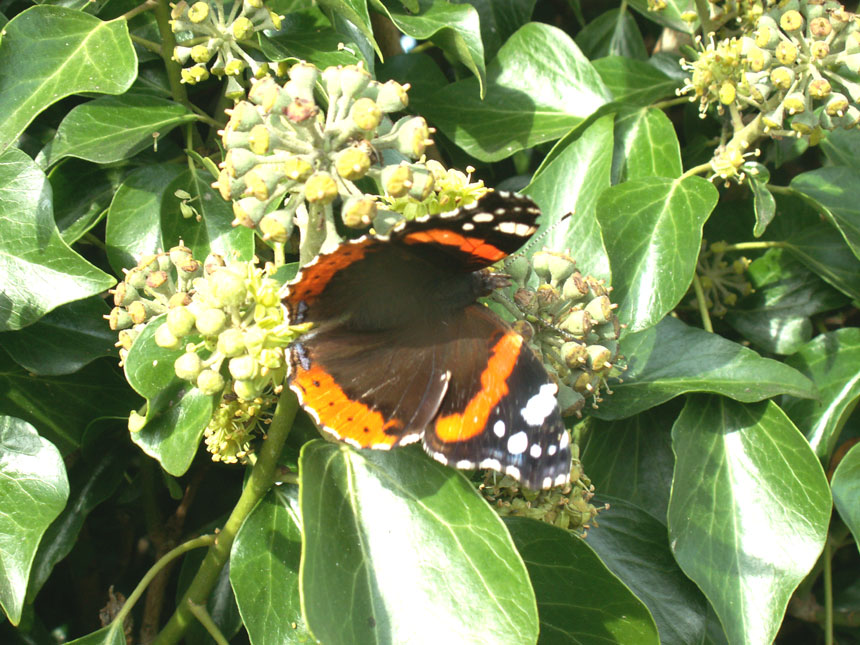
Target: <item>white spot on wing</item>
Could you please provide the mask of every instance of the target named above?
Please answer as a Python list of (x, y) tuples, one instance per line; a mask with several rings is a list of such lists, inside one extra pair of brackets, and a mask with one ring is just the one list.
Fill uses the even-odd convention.
[(542, 452), (541, 446), (537, 444), (533, 444), (530, 449), (529, 453), (533, 458), (537, 459), (541, 456)]
[(487, 468), (496, 470), (501, 471), (502, 469), (501, 463), (496, 459), (489, 458), (482, 460), (479, 464), (478, 468)]
[(474, 230), (475, 226), (475, 225), (469, 222), (466, 222), (462, 224), (462, 230), (466, 231), (470, 231)]
[(528, 436), (523, 430), (509, 437), (507, 444), (507, 449), (510, 454), (514, 455), (518, 455), (524, 452), (528, 446)]
[(569, 474), (565, 473), (562, 473), (557, 476), (555, 481), (555, 485), (558, 486), (562, 485), (567, 483), (569, 479)]
[(551, 456), (555, 455), (558, 449), (556, 445), (554, 444), (549, 446), (547, 452), (549, 456)]
[(431, 455), (434, 459), (446, 465), (448, 464), (448, 460), (446, 456), (443, 454), (439, 452), (433, 452)]
[(549, 475), (543, 479), (541, 486), (542, 489), (550, 488), (552, 485), (552, 479)]
[(521, 477), (520, 471), (517, 467), (513, 466), (507, 466), (504, 472), (515, 479), (519, 480)]
[(455, 463), (455, 467), (459, 469), (472, 469), (476, 467), (474, 462), (467, 460), (461, 460)]
[(503, 420), (497, 420), (493, 427), (493, 432), (497, 437), (501, 438), (505, 435), (506, 429), (505, 424)]
[(563, 450), (568, 447), (570, 439), (567, 431), (563, 432), (559, 442), (559, 450)]
[(540, 387), (539, 392), (531, 397), (521, 411), (522, 418), (531, 426), (539, 426), (543, 424), (546, 419), (555, 409), (557, 405), (555, 394), (557, 387), (554, 383), (546, 383)]
[(480, 212), (473, 215), (472, 218), (473, 222), (478, 223), (487, 223), (491, 222), (496, 218), (490, 213)]

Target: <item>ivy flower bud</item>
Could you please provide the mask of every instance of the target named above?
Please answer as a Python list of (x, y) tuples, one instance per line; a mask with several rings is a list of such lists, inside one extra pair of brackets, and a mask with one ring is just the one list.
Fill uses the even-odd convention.
[(767, 16), (763, 16), (757, 23), (757, 29), (755, 33), (755, 43), (758, 47), (770, 49), (776, 46), (780, 39), (778, 27), (773, 19)]
[(575, 309), (570, 311), (559, 325), (560, 329), (580, 337), (587, 335), (591, 330), (593, 323), (592, 317), (586, 310), (580, 309)]
[(806, 98), (801, 92), (794, 92), (787, 95), (784, 100), (783, 103), (790, 116), (791, 115), (802, 112), (806, 110)]
[(571, 341), (563, 344), (560, 350), (561, 357), (567, 366), (571, 368), (576, 368), (586, 363), (588, 357), (587, 348), (583, 343), (575, 341)]
[(123, 282), (118, 283), (113, 293), (113, 299), (114, 305), (118, 306), (126, 307), (136, 300), (140, 297), (138, 290), (134, 286), (124, 280)]
[(207, 63), (212, 58), (213, 52), (205, 45), (200, 44), (191, 48), (190, 57), (195, 63)]
[(585, 308), (592, 318), (598, 325), (608, 321), (612, 315), (613, 306), (610, 300), (607, 296), (599, 296), (591, 301)]
[[(361, 66), (355, 65), (347, 65), (340, 70), (340, 82), (342, 94), (349, 97), (353, 97), (361, 94), (370, 83), (372, 79), (371, 75)], [(367, 130), (373, 128), (361, 128)]]
[(292, 232), (293, 226), (293, 217), (290, 212), (283, 210), (277, 210), (265, 215), (260, 221), (258, 226), (261, 234), (264, 241), (270, 241), (281, 244), (285, 244)]
[(265, 213), (266, 204), (255, 197), (246, 197), (233, 202), (233, 213), (235, 218), (231, 225), (236, 226), (244, 226), (248, 228), (254, 228)]
[(370, 167), (371, 161), (366, 152), (356, 147), (352, 147), (344, 150), (339, 153), (335, 161), (335, 168), (338, 174), (345, 179), (352, 181), (359, 179), (366, 174)]
[(248, 294), (244, 277), (233, 272), (231, 269), (225, 267), (217, 270), (209, 277), (209, 285), (213, 299), (217, 306), (224, 307), (237, 307), (244, 303)]
[(416, 167), (412, 173), (412, 185), (408, 194), (415, 199), (419, 201), (423, 201), (428, 198), (433, 191), (435, 183), (432, 173), (424, 168)]
[(821, 99), (826, 97), (831, 93), (832, 89), (831, 84), (825, 79), (819, 78), (811, 81), (808, 87), (809, 95), (814, 99)]
[(224, 168), (231, 177), (238, 177), (243, 175), (254, 167), (257, 163), (257, 155), (250, 151), (244, 148), (232, 148), (227, 151), (224, 162)]
[(720, 102), (725, 105), (729, 105), (735, 101), (737, 93), (734, 85), (730, 81), (725, 81), (721, 86), (718, 94)]
[(264, 125), (260, 124), (261, 125), (254, 126), (250, 132), (248, 140), (251, 151), (259, 155), (264, 154), (269, 151), (270, 139), (270, 135), (268, 130)]
[(791, 129), (801, 135), (810, 135), (818, 125), (818, 117), (811, 111), (808, 110), (795, 115), (791, 122)]
[(310, 63), (300, 62), (292, 66), (289, 71), (289, 76), (291, 84), (289, 88), (293, 97), (313, 101), (313, 93), (315, 85), (319, 77), (319, 69)]
[(795, 75), (794, 71), (787, 67), (777, 67), (772, 70), (770, 74), (770, 80), (778, 88), (785, 90), (789, 89), (794, 81)]
[(849, 101), (842, 93), (831, 93), (825, 106), (825, 111), (828, 115), (841, 117), (849, 107)]
[(311, 175), (313, 169), (310, 163), (301, 157), (289, 157), (283, 164), (283, 171), (285, 176), (290, 179), (296, 181), (303, 181)]
[(368, 226), (376, 215), (377, 209), (375, 200), (367, 197), (350, 197), (343, 206), (341, 213), (341, 219), (347, 227), (354, 228), (362, 228)]
[(233, 392), (241, 399), (247, 401), (252, 400), (261, 395), (265, 386), (265, 381), (260, 382), (257, 380), (236, 380), (233, 384)]
[(256, 378), (260, 374), (259, 366), (254, 358), (248, 354), (244, 354), (230, 359), (228, 366), (231, 375), (234, 379), (241, 380), (247, 380)]
[(175, 337), (182, 338), (188, 335), (194, 329), (195, 323), (195, 316), (187, 307), (181, 306), (175, 308), (169, 309), (166, 315), (166, 326)]
[(217, 189), (224, 200), (229, 201), (237, 199), (244, 193), (247, 184), (242, 180), (237, 180), (232, 178), (226, 169), (222, 169), (219, 174), (217, 181), (212, 184), (213, 188)]
[(781, 16), (779, 24), (784, 31), (789, 34), (798, 32), (803, 25), (803, 18), (800, 12), (792, 9), (792, 10), (787, 11)]
[(313, 101), (300, 98), (296, 98), (287, 106), (285, 112), (288, 119), (295, 123), (300, 123), (315, 118), (319, 111), (319, 109)]
[(775, 50), (775, 57), (784, 65), (790, 65), (796, 62), (798, 55), (798, 49), (791, 41), (781, 41), (777, 46)]
[(188, 9), (187, 19), (196, 24), (203, 22), (209, 15), (210, 8), (207, 2), (200, 1), (195, 3)]
[(816, 17), (809, 21), (809, 31), (812, 36), (816, 38), (825, 38), (832, 32), (832, 27), (829, 19), (824, 17)]
[(219, 394), (223, 391), (225, 384), (224, 378), (219, 372), (209, 369), (204, 369), (198, 376), (196, 380), (197, 388), (205, 395), (215, 395)]
[(323, 172), (319, 172), (310, 177), (305, 184), (305, 197), (309, 202), (324, 205), (328, 204), (334, 201), (338, 194), (337, 185), (333, 178), (327, 173)]
[(405, 164), (400, 164), (387, 166), (382, 170), (381, 179), (383, 188), (386, 194), (395, 198), (403, 197), (408, 193), (412, 186), (413, 175), (411, 167)]
[(236, 76), (240, 75), (245, 68), (246, 64), (242, 59), (235, 58), (226, 63), (224, 67), (224, 74), (228, 76)]
[(828, 56), (830, 52), (830, 48), (827, 42), (821, 41), (816, 41), (811, 44), (810, 48), (810, 52), (814, 60), (820, 60)]
[(382, 116), (382, 112), (375, 102), (371, 99), (367, 98), (360, 98), (354, 102), (350, 111), (350, 116), (357, 127), (368, 132), (376, 129), (380, 124)]
[(397, 148), (402, 154), (416, 159), (421, 157), (426, 152), (426, 146), (431, 144), (430, 136), (430, 132), (426, 122), (423, 117), (412, 117), (403, 122), (399, 130), (397, 140)]
[(187, 352), (174, 361), (174, 371), (177, 377), (183, 380), (194, 382), (203, 370), (203, 365), (199, 355), (195, 352)]
[(113, 308), (107, 317), (109, 324), (109, 326), (112, 331), (116, 331), (129, 328), (133, 325), (133, 321), (127, 311), (117, 306)]
[(244, 353), (246, 348), (243, 338), (243, 333), (238, 328), (229, 328), (220, 333), (218, 337), (217, 348), (225, 357), (232, 358), (238, 356)]
[(157, 345), (165, 349), (178, 349), (181, 344), (181, 340), (172, 334), (170, 330), (166, 324), (162, 324), (155, 332), (154, 339)]
[(201, 309), (197, 314), (195, 324), (196, 328), (203, 336), (214, 337), (221, 333), (227, 325), (227, 316), (221, 309), (209, 308)]
[(231, 31), (234, 37), (238, 40), (245, 40), (253, 36), (255, 30), (252, 22), (247, 17), (241, 16), (234, 21), (231, 27)]

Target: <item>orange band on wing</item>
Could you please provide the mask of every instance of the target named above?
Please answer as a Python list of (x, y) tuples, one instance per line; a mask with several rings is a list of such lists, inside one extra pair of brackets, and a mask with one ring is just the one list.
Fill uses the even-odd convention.
[(486, 426), (493, 410), (499, 402), (508, 392), (508, 378), (513, 370), (518, 358), (523, 340), (516, 332), (509, 331), (494, 345), (488, 365), (481, 374), (481, 389), (470, 402), (462, 414), (453, 414), (437, 418), (435, 425), (436, 434), (443, 442), (459, 442), (467, 440), (482, 432)]
[(428, 231), (412, 233), (404, 237), (403, 241), (408, 244), (429, 243), (436, 243), (457, 248), (471, 255), (485, 259), (493, 264), (509, 255), (496, 247), (486, 243), (486, 241), (479, 238), (466, 237), (454, 231), (443, 229), (433, 229)]
[[(351, 400), (336, 382), (333, 377), (318, 366), (313, 365), (308, 371), (294, 365), (295, 372), (290, 384), (301, 390), (301, 401), (304, 406), (313, 410), (316, 414), (320, 424), (339, 434), (341, 438), (349, 438), (355, 440), (362, 447), (368, 447), (384, 445), (392, 446), (396, 444), (403, 424), (397, 418), (386, 422), (382, 414), (357, 401)], [(395, 434), (387, 434), (388, 429), (395, 429)]]
[(288, 293), (283, 302), (288, 305), (303, 301), (310, 302), (322, 292), (335, 274), (357, 261), (365, 257), (370, 246), (376, 242), (369, 238), (360, 242), (342, 244), (333, 252), (318, 256), (314, 263), (302, 268), (298, 282), (294, 281), (288, 285)]

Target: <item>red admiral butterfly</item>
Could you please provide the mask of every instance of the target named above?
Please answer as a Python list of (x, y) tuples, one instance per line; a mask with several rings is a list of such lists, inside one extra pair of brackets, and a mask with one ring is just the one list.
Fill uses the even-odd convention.
[(440, 215), (401, 222), (386, 236), (367, 236), (347, 242), (307, 264), (290, 284), (284, 301), (291, 324), (313, 322), (315, 327), (290, 347), (290, 387), (321, 428), (356, 447), (384, 449), (421, 440), (426, 451), (440, 462), (463, 469), (488, 468), (508, 474), (532, 489), (546, 488), (568, 482), (571, 458), (568, 437), (556, 401), (557, 386), (551, 382), (542, 364), (517, 333), (477, 299), (508, 283), (506, 277), (482, 270), (517, 250), (536, 231), (539, 209), (529, 198), (498, 191), (486, 194), (478, 203)]

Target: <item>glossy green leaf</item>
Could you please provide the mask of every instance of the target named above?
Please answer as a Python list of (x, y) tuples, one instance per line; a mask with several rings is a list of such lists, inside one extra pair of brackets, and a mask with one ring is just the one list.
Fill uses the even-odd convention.
[(478, 82), (480, 96), (484, 97), (486, 81), (486, 68), (484, 62), (484, 50), (481, 34), (478, 12), (468, 3), (459, 4), (426, 0), (418, 0), (419, 11), (414, 11), (394, 2), (388, 7), (387, 14), (399, 31), (418, 40), (431, 40), (452, 59), (462, 64), (473, 73)]
[(678, 83), (656, 67), (646, 62), (615, 56), (610, 56), (593, 62), (594, 68), (613, 97), (612, 106), (617, 106), (619, 110), (626, 110), (633, 106), (646, 107), (658, 99), (673, 96)]
[(611, 422), (591, 420), (588, 432), (581, 446), (581, 460), (591, 481), (600, 495), (622, 499), (634, 504), (665, 524), (673, 473), (674, 457), (671, 447), (670, 429), (676, 418), (679, 405), (667, 405), (654, 408), (623, 420)]
[(523, 518), (506, 518), (505, 523), (525, 563), (535, 591), (540, 619), (540, 643), (635, 643), (643, 645), (660, 642), (653, 619), (644, 605), (606, 566), (590, 547), (589, 542), (573, 536), (568, 532), (545, 523)]
[(77, 159), (69, 158), (54, 166), (48, 174), (53, 194), (54, 219), (64, 241), (70, 245), (78, 241), (98, 223), (105, 214), (124, 171), (116, 168), (106, 168)]
[(56, 519), (50, 524), (40, 545), (34, 561), (27, 591), (27, 602), (33, 602), (42, 586), (50, 575), (55, 565), (69, 554), (75, 545), (84, 522), (93, 509), (104, 501), (114, 492), (121, 481), (127, 462), (119, 450), (110, 450), (103, 453), (98, 459), (92, 460), (85, 458), (75, 462), (69, 475), (71, 491), (68, 503)]
[(787, 355), (795, 352), (811, 338), (813, 326), (810, 317), (818, 313), (844, 306), (848, 299), (825, 283), (782, 249), (770, 249), (767, 253), (753, 262), (748, 272), (755, 291), (741, 300), (726, 316), (725, 320), (755, 346), (768, 352)]
[(123, 268), (127, 269), (134, 266), (142, 255), (155, 253), (159, 249), (170, 248), (176, 241), (165, 246), (161, 225), (162, 205), (168, 186), (184, 172), (185, 168), (179, 165), (156, 164), (144, 166), (128, 176), (118, 188), (111, 203), (107, 218), (105, 238), (107, 255), (113, 269), (119, 276)]
[(859, 551), (860, 549), (860, 444), (855, 444), (843, 457), (833, 474), (831, 484), (834, 504), (841, 518), (849, 528), (853, 536)]
[(673, 125), (663, 111), (655, 108), (647, 108), (640, 110), (630, 111), (618, 118), (615, 123), (615, 132), (612, 169), (612, 183), (616, 184), (625, 181), (657, 176), (670, 178), (679, 177), (683, 171), (679, 143)]
[(576, 36), (575, 41), (582, 51), (588, 58), (593, 60), (609, 56), (619, 56), (633, 59), (646, 60), (648, 56), (645, 45), (634, 18), (628, 10), (623, 13), (618, 9), (612, 9), (597, 17), (585, 26)]
[(597, 214), (610, 260), (613, 278), (613, 302), (618, 304), (618, 318), (632, 333), (653, 326), (678, 304), (690, 285), (700, 250), (702, 227), (716, 204), (718, 193), (711, 183), (699, 177), (693, 176), (680, 179), (653, 177), (636, 179), (612, 187), (602, 193), (597, 206)]
[(770, 643), (776, 635), (792, 592), (815, 564), (826, 539), (831, 510), (831, 498), (824, 472), (805, 439), (773, 401), (746, 406), (714, 396), (690, 398), (672, 430), (673, 448), (677, 459), (668, 516), (670, 539), (675, 556), (682, 569), (705, 593), (721, 620), (730, 644)]
[(683, 33), (691, 34), (695, 33), (699, 25), (699, 21), (695, 20), (691, 22), (685, 20), (681, 17), (683, 13), (692, 10), (690, 3), (686, 0), (666, 0), (663, 7), (658, 11), (651, 11), (648, 4), (648, 0), (630, 0), (630, 6), (637, 10), (642, 16), (649, 20)]
[(469, 4), (473, 6), (478, 13), (480, 22), (481, 40), (483, 44), (485, 59), (490, 60), (495, 57), (499, 49), (514, 32), (528, 22), (533, 12), (536, 0), (470, 0)]
[(367, 4), (367, 0), (319, 0), (319, 4), (328, 10), (332, 15), (346, 19), (366, 38), (378, 55), (382, 58), (382, 54), (378, 46), (375, 41)]
[(3, 295), (0, 311), (0, 331), (19, 329), (33, 323), (49, 311), (63, 304), (97, 294), (111, 287), (116, 282), (112, 277), (98, 269), (76, 253), (62, 240), (54, 223), (51, 210), (50, 187), (44, 174), (27, 155), (14, 148), (0, 154), (0, 260), (0, 291)]
[[(539, 242), (527, 248), (527, 254), (543, 249), (568, 253), (576, 260), (578, 269), (582, 272), (609, 281), (611, 277), (608, 258), (596, 217), (596, 204), (601, 192), (609, 186), (609, 172), (612, 155), (612, 116), (606, 116), (597, 120), (575, 137), (566, 137), (558, 143), (550, 156), (552, 160), (537, 171), (531, 183), (523, 192), (534, 198), (542, 210), (541, 230), (534, 236)], [(561, 219), (566, 213), (573, 213), (569, 218)]]
[(816, 396), (814, 385), (795, 369), (777, 361), (761, 357), (753, 351), (714, 334), (688, 326), (676, 319), (667, 317), (654, 328), (624, 337), (620, 346), (621, 353), (628, 358), (628, 370), (624, 373), (623, 382), (612, 385), (613, 395), (607, 397), (593, 415), (606, 419), (619, 419), (641, 412), (686, 392), (715, 392), (742, 402), (759, 401), (781, 394), (807, 398)]
[(243, 524), (233, 545), (230, 560), (230, 578), (241, 615), (252, 645), (274, 645), (311, 642), (301, 614), (298, 580), (301, 550), (301, 517), (299, 509), (298, 489), (294, 486), (282, 486), (273, 489), (261, 500)]
[(837, 166), (821, 168), (803, 173), (794, 177), (791, 182), (791, 187), (817, 202), (829, 215), (837, 228), (855, 255), (860, 259), (860, 209), (855, 190), (860, 180), (860, 170)]
[(471, 78), (450, 84), (427, 100), (412, 104), (469, 155), (485, 161), (494, 161), (508, 157), (518, 150), (556, 139), (581, 122), (609, 100), (609, 95), (590, 63), (565, 33), (546, 24), (529, 23), (517, 31), (499, 51), (498, 56), (488, 65), (486, 98), (480, 99), (478, 80)]
[(804, 229), (792, 235), (787, 241), (787, 249), (798, 259), (824, 280), (847, 295), (855, 299), (860, 299), (860, 261), (850, 250), (839, 233), (833, 227), (816, 225)]
[(3, 416), (0, 420), (0, 597), (0, 604), (10, 622), (17, 625), (20, 621), (32, 564), (39, 544), (47, 528), (62, 510), (69, 495), (69, 485), (64, 464), (58, 449), (39, 435), (31, 425), (19, 419)]
[(123, 628), (119, 623), (112, 623), (112, 624), (97, 631), (75, 640), (69, 642), (65, 645), (127, 645), (127, 643)]
[(692, 581), (685, 576), (675, 561), (669, 546), (666, 526), (636, 505), (601, 494), (598, 499), (610, 506), (598, 516), (599, 525), (589, 530), (586, 542), (600, 557), (603, 562), (649, 609), (659, 630), (661, 645), (685, 645), (704, 641), (708, 602)]
[(420, 53), (411, 53), (392, 57), (377, 68), (378, 78), (380, 82), (393, 78), (402, 84), (409, 82), (411, 86), (408, 93), (410, 104), (422, 104), (448, 84), (448, 80), (436, 61), (428, 55)]
[(820, 142), (820, 148), (834, 166), (847, 166), (852, 168), (859, 169), (858, 160), (860, 160), (860, 132), (855, 129), (847, 130), (840, 128), (826, 132), (826, 136)]
[(202, 434), (211, 417), (215, 405), (214, 397), (203, 395), (197, 388), (175, 376), (173, 363), (184, 352), (184, 348), (169, 350), (156, 345), (154, 338), (157, 328), (166, 321), (163, 316), (149, 322), (136, 339), (125, 361), (125, 372), (128, 382), (139, 394), (147, 399), (144, 428), (131, 434), (131, 439), (147, 454), (160, 462), (165, 471), (174, 476), (179, 476), (185, 473), (194, 458)]
[(789, 396), (784, 398), (782, 407), (795, 424), (806, 436), (813, 450), (824, 463), (828, 462), (836, 446), (842, 429), (857, 404), (860, 393), (860, 329), (851, 327), (837, 330), (817, 336), (795, 354), (787, 359), (786, 363), (808, 377), (818, 387), (819, 397), (815, 400), (806, 400)]
[(304, 547), (300, 575), (303, 612), (315, 637), (328, 645), (414, 642), (419, 643), (534, 643), (538, 635), (538, 619), (534, 596), (525, 567), (499, 517), (494, 513), (464, 476), (436, 462), (417, 449), (357, 452), (348, 446), (316, 440), (304, 445), (300, 460), (300, 496)]
[(87, 14), (59, 7), (44, 5), (31, 8), (19, 14), (5, 26), (0, 44), (0, 112), (3, 116), (0, 126), (0, 152), (10, 146), (40, 112), (63, 97), (82, 92), (96, 92), (106, 94), (121, 94), (130, 87), (136, 75), (137, 61), (125, 21), (104, 22)]
[(111, 163), (130, 157), (141, 150), (157, 145), (158, 138), (166, 136), (177, 125), (196, 121), (198, 117), (192, 113), (184, 106), (172, 101), (145, 95), (128, 94), (117, 97), (102, 97), (80, 105), (70, 110), (61, 123), (54, 138), (41, 152), (36, 161), (43, 168), (49, 167), (64, 157), (71, 156), (98, 163)]
[(111, 331), (103, 317), (109, 313), (109, 308), (101, 297), (93, 297), (63, 305), (50, 312), (35, 323), (21, 330), (0, 334), (0, 342), (12, 358), (20, 365), (36, 375), (57, 375), (72, 374), (88, 363), (100, 357), (116, 355), (116, 333)]
[[(177, 177), (167, 186), (162, 194), (161, 215), (161, 233), (163, 248), (168, 249), (176, 245), (181, 240), (193, 251), (195, 258), (202, 260), (212, 252), (219, 253), (222, 257), (247, 261), (253, 257), (254, 247), (254, 234), (252, 230), (243, 226), (232, 226), (233, 216), (231, 203), (226, 201), (210, 185), (211, 181), (203, 171), (198, 170), (193, 174), (188, 171)], [(183, 218), (180, 209), (180, 200), (174, 193), (181, 189), (192, 196), (188, 203), (200, 215), (200, 221), (197, 217)]]
[(80, 447), (83, 433), (93, 420), (105, 417), (127, 415), (129, 410), (140, 403), (138, 397), (131, 392), (113, 360), (99, 360), (87, 365), (74, 374), (66, 376), (40, 377), (14, 363), (6, 352), (0, 352), (0, 391), (4, 392), (0, 399), (0, 414), (18, 417), (35, 426), (43, 437), (51, 441), (65, 455)]
[[(304, 60), (316, 65), (322, 69), (329, 66), (354, 64), (363, 59), (356, 45), (334, 30), (329, 22), (316, 7), (291, 6), (289, 11), (280, 8), (276, 9), (285, 15), (279, 31), (259, 34), (261, 51), (269, 61), (295, 60)], [(347, 46), (339, 49), (341, 42)]]

